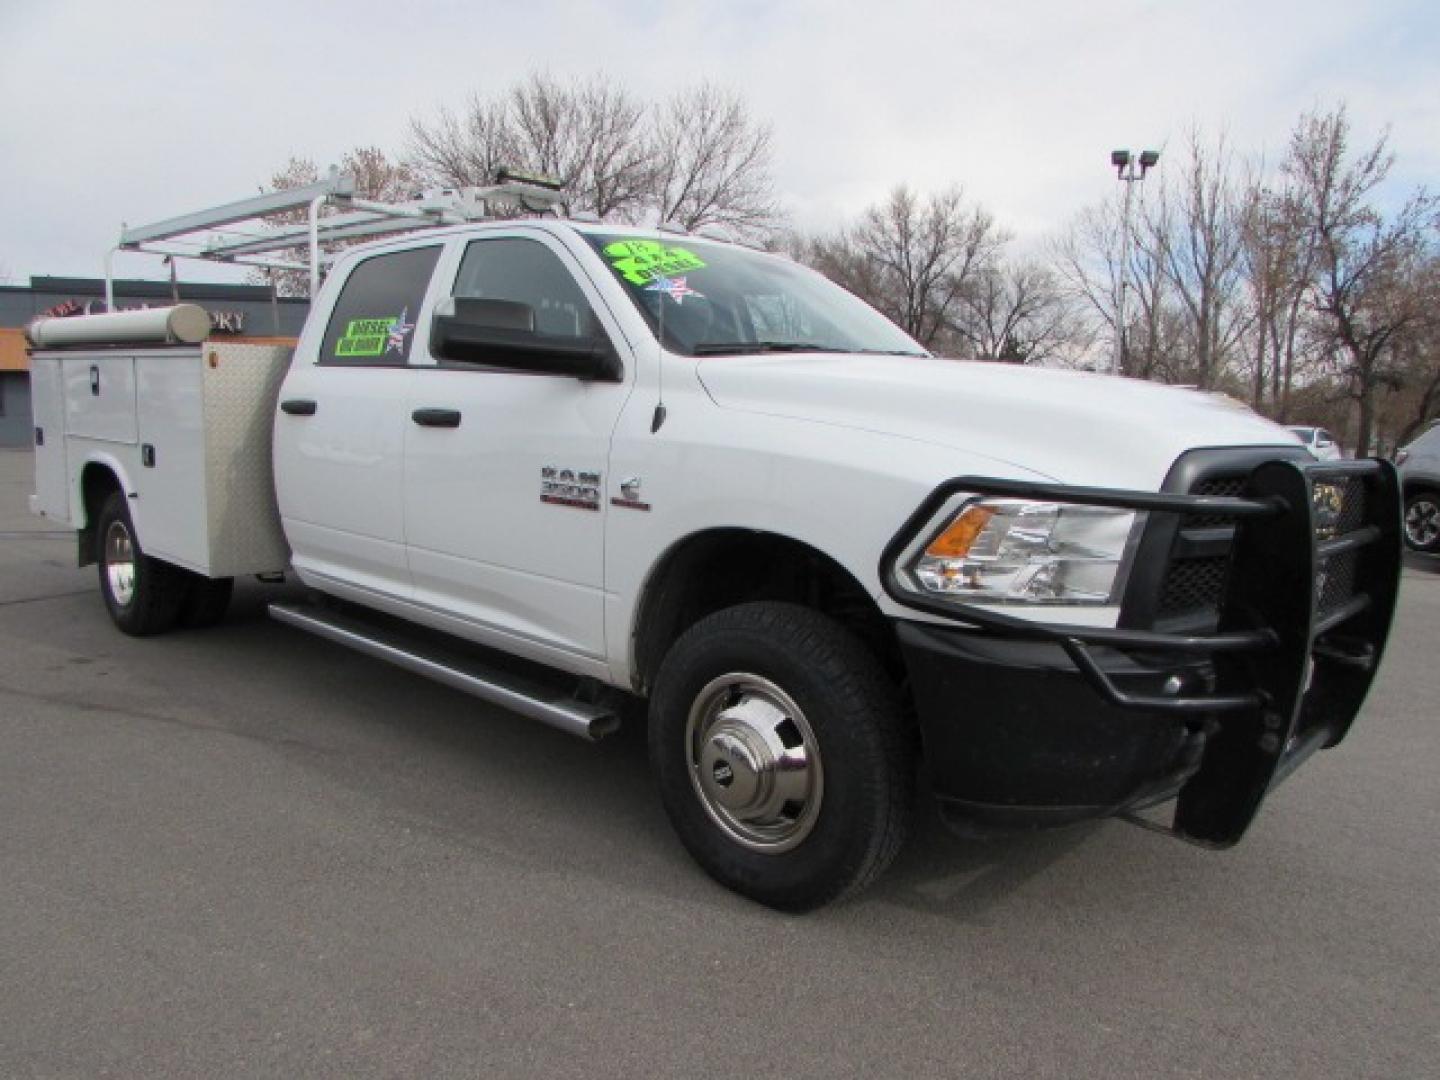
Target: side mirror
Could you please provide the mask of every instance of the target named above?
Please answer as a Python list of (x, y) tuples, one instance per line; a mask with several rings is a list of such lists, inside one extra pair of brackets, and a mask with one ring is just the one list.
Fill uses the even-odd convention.
[(481, 364), (522, 371), (572, 376), (577, 378), (617, 381), (623, 376), (619, 356), (606, 338), (581, 338), (537, 332), (533, 307), (517, 302), (456, 296), (438, 304), (433, 315), (430, 348), (435, 357), (453, 362)]

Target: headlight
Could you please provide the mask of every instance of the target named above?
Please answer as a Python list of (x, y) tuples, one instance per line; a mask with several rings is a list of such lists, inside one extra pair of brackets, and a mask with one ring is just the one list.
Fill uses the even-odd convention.
[(971, 498), (901, 555), (900, 576), (921, 594), (960, 602), (1101, 605), (1117, 602), (1128, 568), (1131, 540), (1143, 515), (1130, 510), (1009, 498)]

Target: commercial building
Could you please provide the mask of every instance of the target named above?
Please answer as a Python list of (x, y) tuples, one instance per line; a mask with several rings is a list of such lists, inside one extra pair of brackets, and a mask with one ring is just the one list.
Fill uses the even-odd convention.
[[(27, 285), (0, 285), (0, 447), (25, 447), (33, 444), (33, 425), (24, 327), (35, 318), (71, 316), (103, 312), (105, 308), (105, 287), (102, 279), (33, 276)], [(306, 299), (275, 296), (269, 286), (125, 280), (115, 282), (116, 310), (167, 306), (178, 301), (196, 303), (208, 311), (213, 335), (224, 340), (263, 343), (294, 340), (299, 334), (309, 307)]]

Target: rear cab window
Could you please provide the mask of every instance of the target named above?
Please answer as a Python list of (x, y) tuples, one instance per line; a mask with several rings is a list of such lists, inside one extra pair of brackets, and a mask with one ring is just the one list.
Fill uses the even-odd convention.
[(369, 256), (354, 267), (345, 282), (330, 317), (322, 342), (318, 362), (327, 365), (354, 366), (405, 366), (410, 360), (416, 322), (442, 247), (431, 245)]

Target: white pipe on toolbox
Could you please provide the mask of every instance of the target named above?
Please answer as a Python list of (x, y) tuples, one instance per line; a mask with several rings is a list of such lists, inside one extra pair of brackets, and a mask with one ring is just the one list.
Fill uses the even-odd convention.
[(209, 316), (203, 308), (194, 304), (180, 304), (176, 306), (84, 316), (59, 317), (38, 319), (27, 325), (26, 334), (31, 344), (42, 347), (91, 344), (174, 343), (196, 344), (205, 340), (210, 330)]

